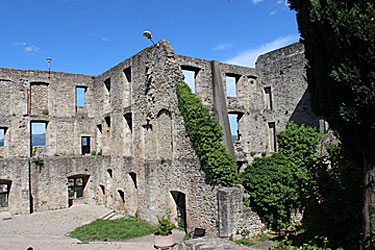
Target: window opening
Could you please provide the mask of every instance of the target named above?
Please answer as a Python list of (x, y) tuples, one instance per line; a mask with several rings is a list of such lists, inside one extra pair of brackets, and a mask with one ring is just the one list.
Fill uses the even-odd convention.
[(105, 189), (104, 185), (100, 185), (101, 190), (103, 194), (104, 196), (105, 194)]
[(229, 74), (226, 74), (226, 89), (227, 97), (237, 97), (237, 84), (241, 76), (236, 74), (231, 73), (227, 73)]
[(118, 192), (121, 198), (123, 203), (125, 203), (125, 201), (124, 192), (122, 190), (118, 190)]
[(81, 138), (81, 151), (82, 155), (89, 154), (90, 152), (90, 137), (84, 136), (82, 137)]
[(132, 114), (130, 113), (128, 113), (124, 115), (124, 117), (131, 132), (132, 132)]
[(31, 126), (32, 142), (32, 146), (45, 146), (46, 144), (46, 131), (47, 123), (43, 122), (32, 122)]
[(129, 174), (134, 184), (135, 188), (137, 188), (137, 184), (136, 173), (132, 172), (130, 173)]
[(184, 81), (187, 83), (190, 88), (193, 94), (194, 93), (196, 92), (195, 87), (195, 72), (193, 71), (186, 70), (182, 70), (182, 72), (184, 76)]
[(110, 116), (107, 116), (104, 118), (107, 125), (107, 127), (111, 127)]
[(184, 79), (192, 91), (192, 93), (196, 93), (196, 80), (198, 73), (200, 69), (196, 67), (187, 65), (181, 65), (181, 69), (185, 79)]
[(84, 107), (86, 103), (86, 94), (87, 88), (85, 87), (76, 87), (76, 106), (79, 107)]
[(107, 169), (107, 172), (110, 178), (112, 178), (112, 169)]
[(99, 124), (98, 123), (97, 128), (100, 133), (101, 135), (102, 133), (102, 126), (103, 125)]
[(126, 78), (129, 83), (131, 82), (131, 67), (129, 67), (125, 69), (124, 72)]
[(269, 141), (270, 151), (272, 152), (276, 152), (277, 148), (276, 139), (276, 130), (275, 123), (273, 122), (269, 123), (268, 122), (269, 132)]
[(110, 78), (109, 78), (105, 80), (104, 83), (105, 86), (108, 92), (110, 92), (111, 87), (111, 83)]
[(9, 197), (10, 185), (10, 181), (8, 182), (0, 181), (0, 207), (8, 207), (9, 205)]
[(272, 110), (272, 94), (271, 87), (265, 87), (264, 89), (266, 101), (266, 109), (268, 110)]
[(5, 142), (5, 137), (6, 129), (4, 128), (0, 128), (0, 147), (3, 147)]
[(239, 119), (239, 115), (237, 114), (233, 114), (229, 113), (228, 116), (230, 127), (232, 138), (232, 140), (238, 140), (240, 139), (239, 132), (238, 123)]

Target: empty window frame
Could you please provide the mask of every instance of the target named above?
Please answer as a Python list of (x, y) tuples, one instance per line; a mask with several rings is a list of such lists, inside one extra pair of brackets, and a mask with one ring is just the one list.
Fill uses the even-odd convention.
[(77, 85), (76, 90), (76, 106), (79, 107), (84, 107), (86, 103), (86, 95), (87, 87), (78, 87)]
[(88, 136), (82, 136), (81, 139), (81, 154), (84, 155), (86, 154), (90, 154), (90, 137)]
[(181, 66), (181, 69), (184, 76), (184, 80), (188, 85), (190, 88), (192, 92), (192, 93), (196, 93), (196, 77), (200, 69), (192, 66), (188, 66), (184, 65), (186, 66)]
[(104, 119), (107, 126), (109, 129), (111, 126), (111, 121), (110, 116), (106, 116)]
[(273, 109), (272, 102), (272, 92), (271, 87), (266, 87), (264, 88), (265, 98), (266, 110), (271, 110)]
[(124, 71), (123, 71), (128, 82), (130, 83), (131, 81), (131, 67), (126, 68)]
[(227, 73), (226, 76), (226, 89), (227, 97), (237, 97), (237, 84), (241, 76), (236, 74), (231, 73)]
[(132, 133), (132, 113), (126, 113), (124, 116), (124, 117), (129, 128)]
[(268, 122), (269, 138), (269, 148), (270, 152), (276, 152), (277, 148), (276, 133), (276, 127), (274, 122), (270, 122), (269, 124)]
[(195, 94), (195, 73), (194, 71), (182, 70), (182, 72), (184, 76), (184, 80), (188, 85), (190, 88), (193, 94), (194, 92)]
[(240, 139), (239, 132), (238, 124), (239, 120), (239, 114), (229, 113), (228, 116), (230, 127), (231, 134), (232, 136), (232, 140), (238, 140)]
[(1, 181), (0, 179), (0, 208), (3, 207), (8, 207), (9, 205), (9, 199), (10, 183), (12, 182), (8, 181)]
[(105, 80), (104, 83), (104, 92), (105, 96), (104, 97), (105, 103), (110, 103), (110, 97), (111, 83), (111, 79), (109, 78)]
[(31, 144), (33, 146), (46, 146), (46, 133), (47, 123), (45, 122), (33, 122), (32, 121), (31, 126), (32, 141)]
[(129, 174), (129, 175), (131, 178), (136, 189), (137, 187), (137, 180), (136, 173), (132, 172), (130, 173)]
[(0, 147), (4, 147), (5, 142), (5, 138), (6, 128), (0, 128)]

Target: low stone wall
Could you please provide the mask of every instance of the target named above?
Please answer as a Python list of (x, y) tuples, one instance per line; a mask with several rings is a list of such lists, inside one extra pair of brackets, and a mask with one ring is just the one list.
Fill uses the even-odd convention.
[(249, 208), (244, 208), (243, 201), (244, 189), (242, 185), (236, 185), (233, 187), (227, 188), (223, 188), (219, 189), (218, 194), (218, 202), (219, 224), (219, 236), (233, 239), (237, 239), (242, 238), (242, 234), (253, 235), (260, 233), (263, 228), (265, 227), (256, 213)]

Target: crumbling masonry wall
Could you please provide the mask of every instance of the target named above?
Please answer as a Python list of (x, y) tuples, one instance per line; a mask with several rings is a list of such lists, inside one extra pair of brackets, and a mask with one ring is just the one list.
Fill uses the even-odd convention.
[[(207, 234), (231, 237), (239, 230), (248, 230), (255, 233), (263, 226), (254, 212), (244, 209), (242, 203), (243, 190), (239, 187), (227, 188), (213, 185), (201, 169), (199, 161), (190, 143), (178, 105), (175, 86), (184, 78), (180, 69), (194, 71), (196, 94), (222, 125), (225, 138), (223, 142), (238, 163), (240, 172), (244, 164), (263, 152), (271, 153), (277, 150), (275, 138), (277, 132), (285, 128), (288, 121), (316, 126), (318, 120), (309, 108), (309, 96), (304, 78), (304, 67), (303, 46), (299, 43), (259, 56), (255, 69), (176, 55), (168, 41), (163, 40), (131, 57), (98, 76), (43, 71), (0, 68), (0, 129), (4, 129), (4, 145), (0, 147), (0, 183), (11, 183), (7, 206), (0, 207), (0, 211), (22, 213), (66, 207), (76, 203), (103, 204), (127, 215), (136, 215), (153, 224), (157, 223), (157, 216), (164, 216), (170, 211), (175, 222), (185, 222), (188, 233), (197, 228), (205, 228)], [(45, 146), (31, 146), (31, 127), (34, 122), (46, 124)], [(238, 115), (238, 138), (232, 138), (229, 125), (228, 113)], [(235, 78), (236, 97), (226, 95), (226, 77)], [(69, 195), (70, 185), (83, 180), (82, 195), (80, 191)], [(77, 105), (77, 87), (84, 90), (84, 105)], [(80, 190), (81, 186), (74, 186), (74, 190)]]

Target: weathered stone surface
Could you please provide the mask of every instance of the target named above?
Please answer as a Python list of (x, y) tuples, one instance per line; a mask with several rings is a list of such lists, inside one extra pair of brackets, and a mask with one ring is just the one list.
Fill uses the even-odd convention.
[[(31, 70), (0, 68), (0, 129), (4, 130), (4, 146), (0, 146), (0, 183), (9, 183), (8, 206), (0, 207), (0, 212), (22, 213), (68, 207), (70, 203), (103, 204), (127, 215), (136, 215), (153, 224), (157, 223), (157, 216), (165, 216), (170, 210), (172, 220), (179, 222), (185, 221), (187, 233), (201, 227), (206, 230), (206, 235), (220, 235), (233, 238), (243, 230), (257, 233), (263, 226), (256, 214), (250, 210), (243, 209), (242, 201), (243, 191), (242, 187), (225, 188), (212, 184), (203, 171), (185, 129), (183, 118), (179, 110), (175, 86), (180, 82), (182, 77), (181, 69), (194, 70), (196, 94), (213, 114), (220, 113), (217, 117), (224, 128), (225, 144), (232, 150), (240, 168), (243, 164), (264, 152), (270, 153), (276, 150), (273, 137), (277, 131), (284, 129), (289, 120), (316, 126), (317, 119), (313, 114), (308, 104), (309, 97), (305, 80), (303, 45), (295, 44), (260, 56), (254, 69), (176, 55), (168, 41), (163, 40), (131, 57), (98, 76)], [(46, 123), (46, 146), (31, 146), (31, 128), (33, 122)], [(82, 197), (68, 199), (69, 180), (83, 178), (84, 182)], [(238, 140), (231, 140), (227, 112), (238, 115)], [(236, 81), (236, 97), (226, 97), (226, 76), (234, 77)], [(84, 89), (84, 106), (77, 106), (76, 87)]]
[(235, 243), (222, 238), (211, 236), (207, 236), (205, 237), (198, 238), (187, 240), (182, 242), (178, 245), (172, 248), (172, 250), (229, 250), (268, 250), (272, 246), (276, 246), (275, 242), (268, 241), (262, 242), (252, 246), (247, 247), (245, 246), (239, 245)]

